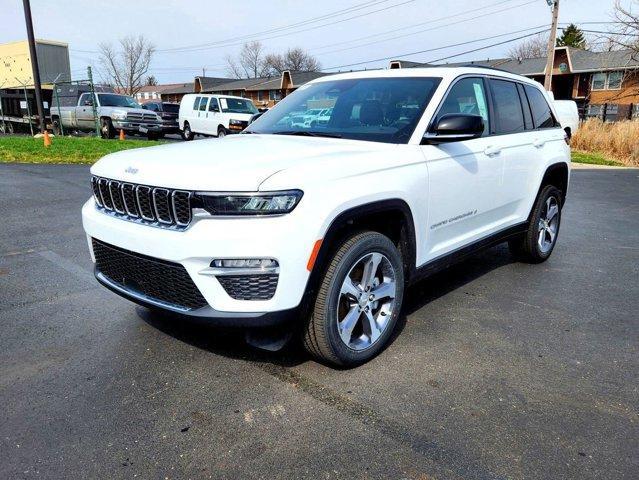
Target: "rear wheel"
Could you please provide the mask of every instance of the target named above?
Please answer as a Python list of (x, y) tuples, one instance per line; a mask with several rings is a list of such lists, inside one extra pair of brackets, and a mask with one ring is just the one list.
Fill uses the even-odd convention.
[(185, 122), (182, 134), (183, 139), (187, 141), (193, 140), (194, 136), (194, 135), (188, 122)]
[(102, 139), (113, 139), (115, 136), (115, 130), (113, 127), (112, 122), (110, 118), (100, 118), (100, 131)]
[(510, 241), (509, 246), (511, 251), (522, 260), (531, 263), (541, 263), (549, 258), (556, 244), (561, 220), (562, 196), (561, 191), (552, 185), (547, 185), (541, 191), (533, 208), (526, 233), (522, 238)]
[(304, 345), (307, 351), (322, 361), (341, 366), (355, 366), (366, 362), (379, 353), (387, 344), (392, 334), (400, 312), (404, 288), (403, 264), (399, 251), (389, 238), (376, 232), (365, 232), (353, 236), (342, 243), (333, 257), (322, 279), (312, 312), (304, 330)]

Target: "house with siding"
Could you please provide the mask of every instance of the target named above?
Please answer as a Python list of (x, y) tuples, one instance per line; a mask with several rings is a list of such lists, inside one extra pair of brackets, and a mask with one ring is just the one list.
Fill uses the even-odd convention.
[[(552, 84), (551, 88), (555, 99), (567, 99), (576, 101), (583, 116), (604, 116), (609, 119), (639, 118), (639, 55), (631, 50), (625, 50), (606, 52), (594, 52), (568, 47), (556, 47), (554, 54)], [(495, 68), (529, 77), (543, 84), (546, 67), (546, 57), (526, 59), (516, 59), (502, 58), (447, 64), (451, 66), (470, 65)], [(390, 62), (390, 68), (413, 68), (434, 65), (400, 60), (395, 60)]]

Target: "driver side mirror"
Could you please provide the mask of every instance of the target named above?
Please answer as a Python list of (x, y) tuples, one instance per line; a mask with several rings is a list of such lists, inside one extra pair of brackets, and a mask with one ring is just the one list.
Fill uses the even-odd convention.
[(429, 144), (436, 144), (468, 140), (481, 137), (484, 131), (484, 121), (482, 117), (477, 115), (458, 113), (444, 114), (438, 119), (436, 123), (423, 137), (424, 143)]

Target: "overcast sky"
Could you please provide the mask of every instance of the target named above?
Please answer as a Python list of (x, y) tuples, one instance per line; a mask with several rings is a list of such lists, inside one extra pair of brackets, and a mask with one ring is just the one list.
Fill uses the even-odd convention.
[[(347, 65), (342, 70), (388, 66), (387, 60), (350, 66), (356, 63), (441, 47), (448, 48), (411, 55), (403, 58), (418, 61), (430, 61), (537, 31), (533, 28), (550, 24), (550, 10), (545, 0), (290, 0), (195, 1), (189, 0), (67, 0), (61, 1), (31, 0), (36, 37), (67, 42), (70, 48), (73, 79), (84, 78), (84, 70), (89, 63), (99, 69), (97, 46), (100, 42), (116, 42), (118, 38), (132, 34), (142, 34), (158, 48), (150, 71), (161, 83), (190, 81), (205, 68), (207, 76), (225, 76), (224, 56), (237, 54), (245, 37), (260, 39), (268, 52), (280, 52), (290, 47), (300, 46), (315, 55), (325, 69)], [(614, 0), (561, 0), (560, 22), (591, 22), (609, 20)], [(21, 0), (0, 0), (0, 43), (26, 39)], [(454, 58), (449, 61), (502, 57), (513, 44), (506, 44)], [(529, 30), (462, 46), (449, 45), (524, 30)], [(204, 49), (173, 52), (161, 50), (208, 44)], [(609, 27), (591, 25), (585, 28), (601, 30)], [(298, 23), (296, 28), (280, 29)]]

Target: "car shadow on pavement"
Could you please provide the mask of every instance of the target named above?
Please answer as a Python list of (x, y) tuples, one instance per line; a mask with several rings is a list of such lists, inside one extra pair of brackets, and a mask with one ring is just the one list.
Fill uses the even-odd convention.
[[(293, 339), (281, 350), (273, 352), (252, 347), (245, 340), (245, 330), (222, 328), (209, 325), (205, 321), (166, 312), (137, 307), (136, 311), (139, 318), (154, 328), (183, 342), (215, 354), (252, 362), (272, 364), (281, 367), (293, 367), (309, 360), (309, 357), (294, 334)], [(389, 342), (387, 348), (399, 337), (406, 326), (408, 316), (421, 309), (429, 303), (454, 291), (492, 271), (515, 261), (504, 244), (475, 255), (441, 272), (432, 275), (412, 285), (406, 290), (402, 310), (394, 333)]]

